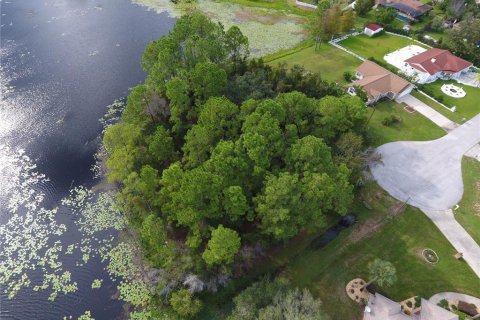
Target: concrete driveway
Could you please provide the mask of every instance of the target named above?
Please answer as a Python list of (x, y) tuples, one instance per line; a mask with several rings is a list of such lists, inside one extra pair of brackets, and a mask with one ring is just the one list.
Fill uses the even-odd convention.
[(440, 139), (424, 142), (393, 142), (381, 146), (376, 150), (381, 154), (383, 163), (372, 165), (371, 171), (378, 184), (397, 199), (424, 210), (444, 210), (452, 208), (461, 200), (463, 193), (463, 185), (461, 167), (461, 161), (464, 154), (476, 144), (480, 142), (480, 114), (469, 121), (453, 130)]

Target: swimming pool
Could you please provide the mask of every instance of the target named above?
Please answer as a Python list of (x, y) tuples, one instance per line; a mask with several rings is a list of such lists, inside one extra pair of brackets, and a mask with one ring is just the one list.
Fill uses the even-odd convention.
[(396, 19), (397, 19), (403, 22), (409, 23), (411, 22), (410, 19), (409, 19), (406, 17), (400, 14), (398, 14), (396, 15)]

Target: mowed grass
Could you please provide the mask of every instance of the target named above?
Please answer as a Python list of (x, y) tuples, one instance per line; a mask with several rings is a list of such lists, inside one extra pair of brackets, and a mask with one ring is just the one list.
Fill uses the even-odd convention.
[[(374, 183), (364, 189), (358, 202), (367, 204), (371, 209), (360, 206), (356, 208), (360, 220), (353, 229), (344, 231), (340, 236), (321, 250), (309, 250), (288, 265), (282, 274), (291, 280), (293, 284), (299, 287), (308, 287), (312, 293), (323, 301), (323, 307), (329, 315), (335, 319), (362, 319), (362, 309), (349, 299), (345, 292), (345, 286), (351, 279), (359, 277), (369, 280), (368, 263), (377, 257), (391, 262), (396, 266), (398, 281), (391, 287), (379, 288), (381, 292), (399, 302), (416, 294), (427, 298), (436, 293), (446, 291), (456, 291), (479, 296), (480, 281), (466, 263), (454, 258), (455, 250), (441, 233), (423, 213), (412, 207), (402, 209), (402, 204), (391, 198)], [(432, 248), (440, 258), (436, 266), (426, 262), (421, 255), (423, 248)]]
[(446, 109), (442, 106), (434, 101), (426, 97), (422, 94), (414, 90), (414, 91), (411, 92), (411, 95), (423, 102), (437, 111), (449, 119), (455, 122), (460, 124), (464, 118), (457, 112), (452, 112)]
[[(425, 141), (437, 139), (445, 135), (444, 131), (428, 119), (417, 112), (409, 113), (404, 109), (405, 105), (392, 101), (383, 101), (373, 107), (369, 108), (369, 118), (372, 114), (368, 128), (368, 132), (373, 146), (378, 146), (389, 142), (398, 141)], [(393, 115), (399, 118), (400, 122), (387, 127), (381, 123), (385, 118)]]
[(324, 80), (335, 81), (341, 83), (346, 83), (343, 75), (346, 70), (354, 74), (355, 69), (363, 62), (351, 55), (328, 44), (323, 43), (317, 51), (314, 45), (294, 53), (269, 62), (270, 65), (275, 66), (282, 63), (286, 63), (290, 68), (294, 65), (303, 65), (308, 71), (320, 74)]
[(480, 243), (480, 162), (471, 158), (463, 157), (462, 165), (464, 188), (464, 194), (458, 208), (455, 212), (455, 217), (457, 220), (466, 230), (479, 245)]
[[(424, 85), (437, 96), (442, 96), (444, 100), (443, 103), (450, 107), (456, 106), (456, 112), (459, 116), (468, 120), (475, 116), (476, 114), (480, 113), (480, 88), (478, 88), (461, 84), (453, 80), (447, 81), (442, 80), (438, 80), (433, 83), (428, 84)], [(442, 92), (441, 87), (445, 84), (453, 84), (464, 89), (466, 93), (466, 96), (462, 98), (454, 98), (447, 95)]]
[(423, 46), (411, 40), (401, 37), (388, 34), (384, 34), (371, 38), (362, 34), (361, 35), (348, 38), (338, 43), (342, 46), (366, 59), (372, 57), (380, 61), (384, 61), (383, 57), (387, 54), (404, 47), (412, 44), (420, 46)]

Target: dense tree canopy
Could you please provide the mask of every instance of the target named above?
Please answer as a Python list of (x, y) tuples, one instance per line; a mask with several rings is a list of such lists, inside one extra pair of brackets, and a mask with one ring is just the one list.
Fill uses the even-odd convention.
[[(257, 60), (248, 61), (248, 41), (235, 26), (224, 32), (223, 27), (198, 14), (179, 18), (170, 34), (150, 43), (145, 51), (142, 64), (148, 74), (146, 82), (132, 89), (120, 122), (107, 129), (103, 140), (108, 154), (108, 179), (118, 184), (120, 205), (129, 212), (132, 224), (138, 228), (147, 256), (154, 266), (163, 268), (171, 277), (171, 282), (159, 284), (159, 296), (177, 290), (169, 299), (170, 305), (180, 316), (189, 317), (197, 312), (201, 304), (194, 296), (196, 289), (190, 292), (178, 288), (184, 277), (209, 280), (217, 271), (228, 277), (245, 256), (242, 250), (261, 243), (265, 246), (290, 239), (303, 231), (316, 233), (324, 227), (328, 215), (346, 215), (353, 198), (353, 187), (350, 181), (361, 167), (356, 154), (362, 149), (366, 114), (365, 104), (358, 98), (344, 95), (340, 88), (297, 66), (289, 70), (282, 66), (272, 68)], [(290, 295), (285, 295), (270, 311), (280, 315), (287, 311)], [(220, 278), (210, 283), (211, 288), (224, 282)], [(199, 279), (196, 288), (206, 288)]]

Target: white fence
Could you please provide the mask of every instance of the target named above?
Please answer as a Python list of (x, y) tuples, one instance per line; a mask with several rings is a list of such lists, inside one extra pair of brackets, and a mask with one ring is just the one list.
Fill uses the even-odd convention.
[(429, 48), (431, 48), (433, 47), (429, 45), (415, 39), (411, 38), (411, 37), (400, 34), (395, 33), (387, 31), (385, 31), (385, 33), (396, 36), (402, 37), (413, 41), (425, 46)]
[(443, 107), (451, 112), (455, 112), (456, 111), (456, 107), (451, 107), (451, 108), (440, 102), (435, 99), (429, 95), (424, 92), (420, 90), (417, 90), (418, 92), (433, 101), (434, 101)]
[(317, 9), (317, 6), (313, 4), (307, 3), (297, 0), (296, 1), (296, 5), (309, 8), (313, 9)]
[(341, 37), (330, 40), (329, 43), (330, 44), (343, 51), (357, 58), (362, 61), (365, 61), (366, 59), (355, 53), (349, 50), (338, 44), (338, 42), (340, 42), (352, 36), (356, 36), (360, 34), (359, 32), (353, 32), (353, 33), (345, 35)]

